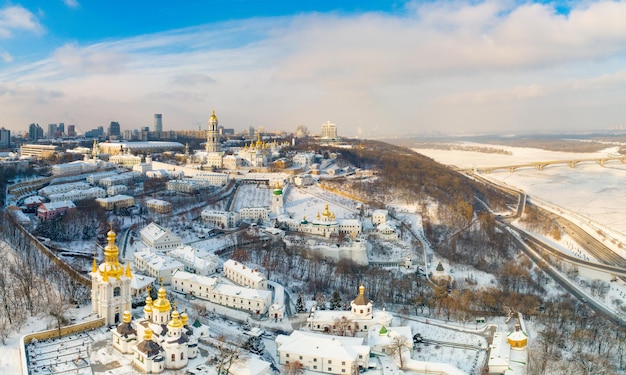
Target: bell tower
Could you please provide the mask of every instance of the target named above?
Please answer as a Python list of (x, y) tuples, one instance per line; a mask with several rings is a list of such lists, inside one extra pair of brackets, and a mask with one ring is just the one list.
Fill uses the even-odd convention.
[(206, 153), (216, 152), (220, 151), (218, 133), (218, 120), (214, 110), (213, 110), (210, 118), (208, 122), (208, 126), (206, 148)]
[(132, 275), (129, 263), (125, 267), (118, 262), (119, 250), (115, 243), (116, 237), (115, 232), (111, 229), (107, 234), (108, 243), (104, 249), (104, 262), (98, 266), (95, 257), (93, 261), (92, 272), (90, 273), (92, 284), (91, 298), (92, 302), (92, 312), (97, 313), (99, 317), (105, 318), (105, 325), (117, 324), (121, 322), (125, 311), (131, 311), (131, 292), (130, 288)]

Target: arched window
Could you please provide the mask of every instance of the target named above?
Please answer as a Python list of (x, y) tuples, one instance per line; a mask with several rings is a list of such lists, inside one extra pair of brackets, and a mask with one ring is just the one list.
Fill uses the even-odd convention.
[(171, 361), (173, 362), (177, 361), (176, 360), (175, 354), (172, 354), (171, 357)]
[(180, 359), (183, 360), (184, 358), (184, 354), (182, 351), (180, 354)]
[(121, 288), (119, 287), (115, 287), (114, 290), (113, 295), (114, 293), (114, 297), (116, 297), (120, 296), (121, 292)]

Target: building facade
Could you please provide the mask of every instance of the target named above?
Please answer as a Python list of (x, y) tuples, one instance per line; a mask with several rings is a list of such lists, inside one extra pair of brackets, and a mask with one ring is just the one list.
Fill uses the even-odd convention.
[(105, 318), (105, 324), (109, 325), (121, 322), (124, 311), (130, 311), (131, 307), (131, 282), (132, 274), (128, 263), (125, 268), (119, 261), (118, 255), (119, 253), (118, 248), (115, 243), (116, 237), (115, 232), (111, 229), (107, 235), (108, 244), (104, 247), (104, 261), (98, 267), (94, 256), (92, 271), (90, 272), (92, 287), (91, 294), (92, 308), (92, 312), (97, 314), (101, 318)]

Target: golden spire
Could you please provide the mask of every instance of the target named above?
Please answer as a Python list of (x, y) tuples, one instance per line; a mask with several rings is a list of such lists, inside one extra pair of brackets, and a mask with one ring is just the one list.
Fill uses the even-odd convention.
[(110, 230), (107, 234), (107, 238), (108, 242), (104, 249), (105, 263), (100, 265), (100, 270), (101, 272), (106, 269), (107, 272), (110, 276), (118, 278), (122, 275), (123, 271), (123, 267), (119, 262), (118, 255), (119, 257), (119, 250), (115, 243), (116, 235), (112, 228), (112, 224), (111, 223)]
[(142, 310), (146, 313), (150, 313), (152, 312), (152, 308), (153, 302), (151, 297), (150, 294), (151, 289), (150, 286), (148, 286), (147, 291), (147, 296), (145, 302), (146, 303), (144, 309)]
[(97, 272), (97, 266), (96, 255), (94, 254), (93, 262), (92, 267), (92, 271), (90, 272), (95, 273)]
[(101, 274), (102, 272), (102, 279), (104, 282), (108, 282), (108, 273), (106, 267), (102, 270)]
[(132, 275), (130, 267), (130, 263), (127, 263), (126, 265), (125, 276), (128, 278), (132, 278)]
[(327, 217), (331, 215), (330, 211), (329, 210), (328, 203), (325, 204), (325, 209), (323, 213), (322, 214), (322, 215)]

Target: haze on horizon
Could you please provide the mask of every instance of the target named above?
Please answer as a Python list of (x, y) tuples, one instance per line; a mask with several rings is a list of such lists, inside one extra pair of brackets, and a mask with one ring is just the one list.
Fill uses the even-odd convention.
[(220, 2), (183, 1), (175, 6), (165, 1), (109, 2), (94, 4), (73, 0), (38, 2), (17, 0), (0, 4), (0, 127), (23, 132), (31, 122), (76, 124), (82, 132), (118, 120), (123, 130), (152, 125), (153, 113), (163, 113), (163, 130), (205, 129), (212, 109), (216, 110), (221, 125), (239, 130), (261, 126), (269, 130), (293, 130), (302, 123), (315, 133), (327, 119), (337, 124), (340, 135), (369, 137), (414, 133), (492, 133), (601, 130), (625, 125), (626, 69), (626, 1), (517, 2), (513, 1), (353, 2), (337, 5), (327, 1), (294, 3), (278, 1), (270, 5), (244, 1)]

